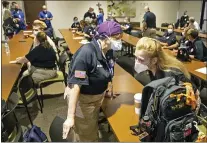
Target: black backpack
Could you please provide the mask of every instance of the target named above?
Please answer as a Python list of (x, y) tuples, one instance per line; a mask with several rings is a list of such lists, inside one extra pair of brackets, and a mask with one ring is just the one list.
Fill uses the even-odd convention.
[(142, 141), (153, 142), (182, 142), (186, 141), (191, 142), (197, 140), (198, 132), (195, 126), (198, 121), (195, 111), (197, 103), (191, 83), (187, 83), (179, 82), (173, 77), (167, 77), (165, 78), (153, 81), (144, 87), (142, 94), (142, 98), (141, 113), (139, 125), (139, 133), (141, 133), (138, 138)]
[(4, 34), (7, 36), (12, 36), (14, 34), (16, 26), (14, 23), (12, 18), (10, 17), (5, 20), (4, 21), (3, 26)]
[(191, 60), (190, 56), (188, 55), (190, 55), (188, 49), (186, 48), (180, 48), (178, 49), (177, 58), (178, 60), (186, 62), (190, 62)]

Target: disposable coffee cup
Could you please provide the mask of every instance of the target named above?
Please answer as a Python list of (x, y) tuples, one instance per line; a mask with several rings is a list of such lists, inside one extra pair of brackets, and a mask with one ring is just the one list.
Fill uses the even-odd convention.
[(140, 115), (141, 104), (142, 94), (140, 93), (138, 93), (134, 95), (134, 101), (135, 109), (135, 113), (138, 115)]

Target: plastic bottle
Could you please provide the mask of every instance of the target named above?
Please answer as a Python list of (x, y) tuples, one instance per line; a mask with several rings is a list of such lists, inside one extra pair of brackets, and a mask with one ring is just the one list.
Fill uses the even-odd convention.
[(7, 55), (8, 53), (9, 55), (10, 51), (9, 45), (6, 40), (5, 47), (5, 51)]

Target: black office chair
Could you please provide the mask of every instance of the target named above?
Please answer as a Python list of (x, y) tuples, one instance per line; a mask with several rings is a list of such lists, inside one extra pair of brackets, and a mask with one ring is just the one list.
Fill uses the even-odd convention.
[(67, 85), (67, 77), (68, 73), (65, 71), (66, 67), (66, 62), (70, 61), (70, 57), (67, 52), (67, 51), (64, 50), (60, 55), (59, 60), (59, 68), (63, 73), (64, 79), (65, 81), (65, 85)]
[(22, 76), (19, 81), (18, 85), (18, 89), (17, 94), (18, 94), (20, 98), (19, 97), (19, 102), (20, 106), (22, 103), (25, 107), (31, 124), (33, 127), (33, 124), (30, 113), (29, 112), (27, 105), (33, 101), (35, 100), (33, 99), (37, 99), (39, 103), (41, 114), (42, 112), (42, 105), (40, 101), (40, 99), (37, 93), (37, 91), (35, 87), (35, 85), (31, 76), (32, 75), (25, 75), (27, 76)]
[(203, 104), (207, 106), (207, 88), (203, 88), (200, 93), (200, 97)]
[(15, 112), (14, 112), (19, 100), (18, 96), (17, 94), (13, 92), (9, 97), (7, 100), (6, 105), (7, 106), (6, 108), (7, 110), (3, 113), (1, 122), (2, 124), (2, 128), (1, 133), (2, 133), (1, 137), (2, 141), (7, 142), (21, 142), (22, 140), (22, 129), (16, 117)]
[(63, 124), (65, 120), (64, 119), (59, 117), (60, 116), (56, 116), (52, 122), (50, 126), (49, 133), (50, 137), (52, 142), (71, 142), (73, 141), (73, 137), (74, 135), (72, 129), (70, 131), (67, 139), (62, 139), (63, 128)]

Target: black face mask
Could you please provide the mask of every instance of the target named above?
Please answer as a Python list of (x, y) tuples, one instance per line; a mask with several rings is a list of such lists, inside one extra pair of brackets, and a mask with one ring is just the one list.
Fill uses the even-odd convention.
[(18, 8), (15, 8), (15, 11), (18, 11)]

